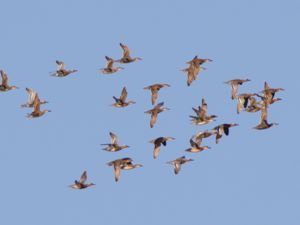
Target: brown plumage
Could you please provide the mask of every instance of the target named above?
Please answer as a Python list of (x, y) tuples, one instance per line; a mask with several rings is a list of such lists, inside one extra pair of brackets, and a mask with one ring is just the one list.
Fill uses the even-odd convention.
[(18, 87), (14, 86), (10, 86), (8, 83), (8, 77), (6, 73), (2, 70), (0, 70), (2, 81), (2, 82), (0, 86), (0, 91), (2, 92), (6, 92), (6, 91), (18, 89)]
[(193, 140), (193, 136), (190, 140), (190, 142), (191, 148), (186, 149), (185, 151), (189, 152), (194, 153), (200, 152), (204, 150), (211, 149), (209, 146), (203, 146), (199, 145), (201, 144), (201, 140), (199, 144), (199, 141), (198, 143)]
[(201, 145), (202, 141), (203, 138), (207, 138), (211, 136), (216, 134), (218, 132), (214, 130), (210, 131), (202, 131), (198, 133), (193, 136), (194, 137), (196, 142), (200, 145)]
[(164, 111), (169, 110), (168, 108), (163, 107), (164, 103), (162, 102), (160, 103), (155, 106), (154, 107), (154, 108), (145, 112), (145, 113), (150, 114), (151, 114), (150, 126), (152, 129), (155, 123), (156, 123), (158, 114)]
[(113, 97), (115, 101), (114, 105), (113, 103), (112, 106), (119, 107), (125, 107), (131, 104), (135, 104), (136, 102), (130, 100), (126, 102), (128, 92), (127, 94), (127, 92), (126, 87), (123, 87), (121, 94), (122, 95), (118, 98), (117, 99), (114, 95)]
[(182, 71), (186, 73), (187, 77), (187, 86), (190, 86), (195, 79), (196, 81), (197, 76), (201, 70), (205, 70), (205, 68), (201, 67), (199, 66), (201, 65), (196, 65), (192, 63), (191, 63), (189, 67), (181, 70)]
[(65, 69), (65, 63), (62, 61), (56, 60), (57, 68), (56, 72), (55, 72), (50, 75), (58, 77), (64, 77), (69, 75), (69, 74), (77, 72), (79, 70), (74, 69), (70, 70)]
[(96, 184), (90, 183), (86, 183), (87, 177), (87, 173), (85, 170), (81, 176), (79, 181), (75, 180), (75, 183), (71, 185), (68, 186), (75, 189), (83, 189), (94, 185)]
[(216, 132), (216, 144), (218, 144), (220, 139), (221, 139), (221, 138), (224, 133), (227, 137), (229, 134), (229, 128), (236, 126), (237, 126), (239, 125), (235, 123), (229, 124), (225, 124), (227, 123), (219, 125), (212, 129)]
[(35, 97), (33, 105), (34, 109), (33, 112), (27, 115), (28, 118), (35, 118), (43, 116), (45, 113), (50, 112), (52, 111), (47, 109), (46, 109), (42, 111), (40, 109), (40, 103), (41, 105), (40, 100), (38, 94), (36, 94)]
[(105, 57), (107, 61), (106, 67), (99, 70), (104, 74), (111, 74), (123, 69), (125, 68), (121, 67), (113, 67), (114, 60), (111, 58), (107, 56), (105, 56)]
[(158, 92), (161, 88), (166, 87), (170, 87), (170, 85), (169, 84), (165, 84), (157, 83), (159, 84), (154, 84), (143, 88), (146, 90), (150, 90), (151, 92), (151, 100), (153, 106), (155, 104), (158, 97)]
[(124, 63), (129, 63), (141, 60), (143, 59), (138, 57), (133, 58), (130, 56), (130, 52), (129, 48), (125, 45), (121, 43), (120, 44), (120, 45), (123, 50), (123, 57), (120, 59), (115, 61), (115, 62)]
[(250, 112), (256, 112), (260, 110), (261, 110), (262, 106), (261, 102), (258, 102), (255, 97), (250, 97), (249, 100), (249, 105), (245, 110), (245, 111)]
[(254, 93), (245, 93), (243, 94), (239, 94), (237, 97), (238, 102), (237, 105), (237, 113), (239, 114), (242, 110), (243, 109), (247, 108), (249, 100), (252, 97), (257, 95)]
[[(34, 101), (37, 94), (37, 92), (30, 88), (26, 88), (26, 90), (28, 94), (28, 99), (27, 103), (21, 105), (21, 107), (26, 107), (30, 108), (34, 106)], [(42, 102), (40, 99), (40, 104), (45, 104), (49, 102), (44, 100)]]
[(121, 169), (126, 170), (128, 170), (140, 167), (143, 165), (139, 164), (132, 164), (132, 160), (133, 161), (131, 158), (125, 157), (127, 158), (123, 158), (112, 161), (106, 164), (109, 166), (114, 166), (115, 181), (118, 182), (121, 173)]
[(216, 115), (206, 115), (207, 113), (207, 103), (206, 103), (204, 98), (202, 98), (202, 101), (201, 106), (198, 106), (198, 109), (194, 108), (192, 108), (193, 110), (196, 114), (196, 116), (192, 116), (190, 115), (192, 123), (196, 125), (204, 125), (209, 123), (215, 121)]
[(119, 151), (126, 148), (131, 147), (127, 145), (119, 145), (118, 140), (118, 139), (117, 135), (111, 132), (109, 134), (111, 138), (111, 143), (107, 144), (102, 144), (100, 145), (104, 145), (108, 146), (102, 149), (110, 152), (114, 152)]
[(231, 85), (231, 99), (235, 99), (237, 96), (238, 90), (238, 86), (241, 85), (246, 82), (250, 81), (250, 79), (232, 79), (234, 80), (230, 80), (223, 83), (225, 83)]
[(258, 130), (267, 129), (273, 126), (278, 125), (278, 123), (268, 123), (267, 118), (267, 113), (268, 105), (267, 100), (265, 100), (262, 105), (261, 110), (261, 114), (260, 123), (256, 126), (253, 128)]
[(181, 169), (181, 165), (187, 162), (193, 161), (193, 159), (186, 159), (186, 157), (184, 156), (181, 157), (176, 159), (172, 161), (166, 162), (169, 164), (173, 165), (174, 167), (174, 172), (176, 176), (180, 171)]
[(187, 62), (188, 64), (192, 64), (200, 66), (201, 65), (204, 63), (208, 62), (212, 62), (214, 60), (208, 59), (206, 59), (198, 58), (197, 54), (193, 59)]
[(167, 145), (167, 141), (171, 140), (175, 140), (175, 138), (171, 137), (161, 137), (157, 138), (153, 140), (152, 140), (149, 142), (154, 144), (153, 157), (155, 160), (158, 156), (160, 151), (160, 149), (162, 143), (165, 147)]

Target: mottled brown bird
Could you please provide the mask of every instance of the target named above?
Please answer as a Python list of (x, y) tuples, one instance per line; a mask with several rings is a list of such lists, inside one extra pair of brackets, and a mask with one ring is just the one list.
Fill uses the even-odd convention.
[(68, 186), (72, 188), (75, 189), (82, 189), (95, 185), (94, 183), (86, 183), (87, 177), (87, 173), (85, 170), (81, 176), (79, 181), (75, 180), (75, 183), (71, 185)]
[(79, 70), (74, 69), (70, 70), (65, 69), (65, 63), (62, 61), (56, 60), (57, 68), (56, 72), (55, 72), (50, 75), (58, 77), (64, 77), (69, 75), (69, 74), (77, 72)]
[[(26, 88), (26, 90), (28, 94), (28, 99), (27, 103), (21, 105), (21, 107), (26, 107), (30, 108), (34, 106), (34, 100), (37, 94), (37, 92), (30, 88)], [(42, 102), (40, 99), (40, 104), (45, 104), (49, 102), (44, 100)]]
[(6, 92), (6, 91), (18, 89), (18, 87), (14, 86), (10, 86), (8, 83), (8, 77), (6, 73), (2, 70), (0, 70), (2, 81), (2, 82), (0, 86), (0, 91), (2, 92)]
[(193, 138), (195, 138), (195, 140), (200, 146), (202, 142), (203, 137), (204, 138), (207, 138), (211, 136), (216, 134), (218, 132), (215, 130), (207, 131), (206, 129), (206, 131), (202, 131), (194, 135)]
[(143, 165), (139, 164), (132, 164), (132, 160), (133, 161), (131, 158), (125, 157), (127, 158), (123, 158), (112, 161), (106, 164), (109, 166), (114, 166), (115, 181), (118, 182), (118, 181), (120, 177), (121, 169), (126, 170), (128, 170), (140, 167)]
[(146, 90), (150, 90), (151, 92), (151, 100), (153, 106), (155, 104), (158, 97), (158, 92), (161, 88), (166, 87), (171, 87), (169, 86), (171, 85), (167, 84), (157, 83), (159, 84), (154, 84), (143, 88)]
[(201, 70), (205, 70), (205, 68), (201, 67), (199, 66), (201, 65), (196, 65), (192, 63), (189, 67), (181, 70), (182, 71), (186, 73), (187, 77), (187, 86), (190, 86), (195, 79), (196, 81), (197, 76), (200, 72)]
[(194, 116), (190, 115), (192, 123), (195, 125), (204, 125), (214, 121), (216, 120), (214, 119), (218, 117), (215, 115), (206, 115), (207, 113), (207, 103), (206, 103), (204, 98), (202, 98), (202, 101), (201, 106), (198, 106), (198, 109), (194, 108), (192, 108), (193, 110), (196, 114), (196, 116)]
[(139, 57), (132, 58), (130, 55), (130, 51), (129, 48), (125, 45), (121, 43), (120, 44), (120, 45), (123, 50), (123, 57), (120, 59), (115, 61), (115, 62), (124, 63), (129, 63), (141, 60), (143, 59)]
[(169, 110), (168, 108), (162, 106), (165, 104), (162, 102), (160, 103), (155, 106), (154, 107), (154, 108), (145, 112), (145, 113), (150, 114), (151, 114), (150, 126), (152, 129), (155, 123), (156, 123), (158, 114), (164, 111)]
[(113, 67), (114, 60), (111, 58), (107, 56), (105, 56), (105, 57), (107, 61), (106, 67), (99, 70), (104, 74), (111, 74), (119, 71), (120, 70), (125, 69), (122, 67)]
[(171, 137), (161, 137), (157, 138), (153, 140), (152, 140), (149, 142), (154, 144), (153, 157), (155, 160), (158, 156), (160, 151), (160, 149), (162, 143), (165, 147), (167, 145), (167, 141), (171, 140), (175, 140), (175, 138)]
[(45, 113), (50, 112), (52, 111), (47, 109), (46, 109), (42, 111), (40, 109), (40, 100), (38, 94), (36, 94), (33, 105), (34, 109), (33, 112), (27, 115), (28, 118), (35, 118), (43, 116)]
[(202, 151), (205, 150), (212, 149), (208, 146), (201, 146), (200, 143), (202, 142), (198, 143), (193, 140), (193, 136), (190, 140), (190, 142), (191, 148), (186, 149), (185, 151), (193, 153), (197, 153)]
[(267, 113), (268, 105), (267, 100), (265, 100), (262, 105), (261, 112), (261, 114), (260, 123), (256, 126), (253, 128), (259, 130), (266, 129), (270, 128), (270, 127), (278, 125), (278, 123), (268, 123), (267, 118)]
[(214, 60), (209, 59), (205, 58), (207, 59), (198, 58), (197, 54), (193, 59), (187, 62), (189, 64), (199, 65), (199, 66), (203, 64), (204, 63), (208, 62), (212, 62)]
[(225, 83), (231, 85), (231, 99), (235, 99), (237, 96), (238, 90), (238, 86), (241, 85), (246, 82), (250, 81), (250, 79), (232, 79), (234, 80), (230, 80), (223, 83)]
[(216, 131), (216, 144), (218, 144), (220, 139), (221, 139), (221, 138), (224, 133), (227, 137), (229, 134), (229, 128), (236, 126), (237, 126), (239, 125), (235, 123), (229, 124), (226, 123), (219, 125), (212, 129), (215, 131)]
[(239, 94), (237, 97), (238, 102), (237, 105), (237, 113), (239, 114), (242, 110), (243, 109), (247, 108), (249, 100), (251, 97), (256, 96), (256, 93), (242, 93), (244, 94)]
[(193, 161), (193, 159), (186, 159), (186, 157), (184, 156), (181, 157), (176, 159), (172, 161), (166, 162), (169, 164), (173, 165), (174, 167), (174, 172), (176, 175), (180, 172), (181, 168), (181, 165), (187, 162)]
[(126, 101), (127, 97), (127, 93), (128, 95), (126, 88), (127, 87), (123, 87), (121, 94), (122, 95), (118, 98), (114, 96), (113, 97), (113, 98), (115, 101), (114, 105), (113, 103), (112, 106), (119, 107), (125, 107), (131, 104), (135, 104), (136, 102), (129, 100), (130, 101)]
[(102, 149), (110, 152), (114, 152), (119, 151), (126, 148), (131, 147), (127, 145), (119, 145), (118, 140), (118, 139), (117, 135), (111, 132), (109, 134), (111, 138), (111, 143), (106, 144), (102, 144), (100, 145), (104, 145), (108, 146)]

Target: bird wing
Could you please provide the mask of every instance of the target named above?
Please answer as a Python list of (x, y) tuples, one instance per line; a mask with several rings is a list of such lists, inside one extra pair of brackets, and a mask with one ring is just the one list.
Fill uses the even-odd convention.
[(131, 57), (130, 56), (130, 52), (129, 48), (125, 45), (121, 43), (120, 44), (120, 45), (123, 50), (123, 58)]
[(56, 64), (59, 66), (57, 66), (57, 70), (64, 70), (65, 66), (64, 62), (62, 61), (56, 60)]
[(109, 133), (111, 138), (111, 143), (114, 144), (118, 144), (118, 140), (117, 135), (111, 132)]
[(26, 88), (26, 90), (28, 93), (28, 104), (33, 104), (34, 102), (35, 97), (37, 94), (38, 93), (34, 91), (30, 88)]
[(158, 114), (152, 111), (150, 123), (150, 124), (151, 129), (154, 125), (156, 123)]
[(127, 91), (125, 86), (122, 90), (121, 94), (120, 99), (122, 102), (125, 102), (127, 97)]
[(111, 69), (113, 66), (113, 59), (107, 56), (105, 56), (105, 57), (107, 61), (106, 68)]
[(88, 172), (84, 171), (80, 178), (79, 183), (83, 184), (83, 182), (84, 184), (87, 179), (87, 173)]
[(34, 106), (33, 104), (34, 110), (34, 112), (40, 112), (40, 100), (38, 94), (36, 94), (34, 101)]
[(114, 167), (115, 181), (117, 182), (119, 180), (121, 171), (121, 167), (120, 163), (116, 162), (114, 163)]
[(261, 114), (260, 123), (265, 122), (263, 121), (267, 121), (267, 103), (265, 102), (263, 102), (261, 110)]
[(7, 74), (3, 71), (1, 70), (2, 84), (3, 87), (8, 87), (8, 79)]
[(174, 172), (176, 175), (180, 172), (181, 168), (181, 164), (180, 163), (176, 161), (174, 164)]
[(234, 83), (232, 83), (231, 86), (232, 91), (231, 94), (231, 98), (234, 99), (236, 98), (238, 89), (238, 84)]
[(156, 89), (151, 89), (151, 101), (153, 105), (154, 105), (158, 97), (158, 90)]
[(245, 103), (245, 98), (243, 96), (239, 96), (238, 98), (237, 109), (237, 113), (241, 113), (240, 112), (242, 109)]
[(155, 144), (153, 153), (153, 157), (155, 160), (158, 156), (160, 151), (160, 144), (156, 143)]

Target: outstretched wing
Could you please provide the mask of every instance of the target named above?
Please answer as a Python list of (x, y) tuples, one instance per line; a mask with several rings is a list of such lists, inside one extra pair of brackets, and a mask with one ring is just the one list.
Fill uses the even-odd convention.
[(34, 101), (34, 106), (33, 104), (34, 110), (34, 112), (40, 112), (40, 100), (38, 94), (36, 94)]
[(157, 89), (151, 89), (151, 99), (152, 105), (154, 105), (158, 97), (158, 93)]
[(127, 91), (125, 86), (122, 90), (121, 94), (120, 99), (122, 102), (125, 102), (127, 97)]
[(118, 140), (117, 135), (111, 132), (109, 133), (111, 137), (111, 143), (114, 144), (118, 144)]
[(113, 59), (107, 56), (105, 56), (105, 57), (107, 61), (106, 68), (111, 69), (113, 66)]
[(129, 48), (125, 45), (121, 43), (120, 44), (120, 45), (123, 50), (123, 58), (131, 57), (130, 56), (130, 52)]
[(6, 73), (2, 70), (0, 72), (1, 72), (2, 82), (2, 86), (4, 87), (8, 87), (8, 78)]
[(65, 66), (64, 62), (62, 61), (56, 60), (56, 64), (59, 66), (57, 66), (57, 70), (64, 70)]
[(80, 178), (79, 183), (83, 184), (83, 182), (84, 184), (87, 179), (87, 173), (88, 172), (84, 171)]

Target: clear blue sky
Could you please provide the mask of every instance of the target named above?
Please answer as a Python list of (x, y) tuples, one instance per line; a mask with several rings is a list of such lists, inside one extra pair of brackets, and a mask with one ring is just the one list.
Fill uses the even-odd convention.
[[(10, 84), (20, 86), (19, 90), (0, 94), (1, 110), (1, 135), (0, 162), (1, 185), (0, 223), (7, 225), (47, 225), (138, 224), (151, 225), (155, 224), (258, 225), (299, 225), (300, 179), (299, 148), (297, 144), (299, 99), (299, 79), (300, 1), (258, 0), (247, 0), (127, 1), (73, 1), (69, 0), (35, 1), (1, 0), (1, 15), (0, 68), (7, 72)], [(286, 91), (277, 95), (284, 100), (271, 106), (269, 112), (269, 122), (278, 122), (280, 126), (264, 131), (250, 129), (259, 122), (259, 114), (236, 114), (236, 103), (230, 100), (230, 88), (222, 82), (233, 78), (248, 78), (253, 80), (239, 88), (240, 92), (261, 91), (265, 80), (273, 87), (283, 87)], [(223, 138), (217, 146), (212, 138), (204, 141), (213, 149), (197, 154), (186, 154), (183, 150), (189, 147), (189, 137), (199, 131), (212, 128), (223, 122), (235, 122), (241, 125), (231, 130), (230, 136)], [(105, 54), (115, 59), (121, 56), (120, 41), (131, 47), (132, 55), (142, 57), (143, 61), (125, 65), (125, 70), (110, 76), (100, 75), (97, 70), (105, 65)], [(168, 83), (173, 87), (160, 90), (159, 101), (164, 101), (170, 111), (160, 114), (154, 129), (149, 128), (149, 116), (143, 112), (151, 108), (149, 91), (144, 91), (143, 87), (158, 82)], [(19, 107), (28, 100), (24, 87), (31, 87), (39, 92), (41, 99), (47, 99), (50, 103), (42, 106), (53, 111), (39, 119), (30, 120), (24, 117), (30, 111)], [(185, 68), (185, 62), (196, 55), (214, 60), (190, 87), (186, 87), (186, 76), (178, 70)], [(199, 105), (202, 97), (206, 98), (209, 113), (218, 115), (217, 122), (201, 127), (191, 125), (188, 117), (192, 112), (191, 107)], [(122, 172), (120, 182), (115, 184), (112, 168), (105, 165), (109, 160), (129, 156), (145, 167)], [(121, 143), (132, 146), (122, 152), (110, 153), (102, 150), (100, 144), (109, 141), (109, 130), (118, 134)], [(108, 106), (113, 103), (112, 95), (119, 95), (125, 84), (128, 91), (128, 98), (138, 102), (128, 108), (118, 109)], [(160, 136), (171, 136), (177, 138), (163, 148), (157, 160), (152, 159), (152, 145), (147, 141)], [(80, 176), (83, 170), (88, 170), (88, 180), (97, 183), (95, 187), (79, 191), (66, 187)], [(63, 60), (68, 68), (77, 68), (79, 72), (64, 78), (56, 78), (48, 75), (56, 68), (55, 59)], [(196, 161), (184, 165), (180, 174), (175, 176), (171, 167), (165, 162), (185, 154)]]

